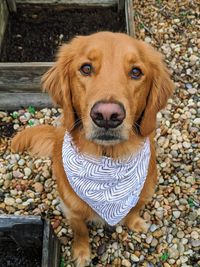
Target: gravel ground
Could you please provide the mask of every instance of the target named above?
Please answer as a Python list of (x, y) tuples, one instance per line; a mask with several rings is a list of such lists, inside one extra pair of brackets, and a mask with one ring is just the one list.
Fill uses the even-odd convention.
[[(149, 221), (150, 228), (147, 234), (137, 234), (119, 226), (115, 228), (103, 228), (99, 225), (90, 225), (90, 231), (92, 254), (92, 262), (89, 266), (146, 266), (150, 267), (191, 266), (195, 267), (200, 266), (200, 230), (199, 226), (200, 220), (200, 211), (198, 181), (200, 174), (199, 128), (200, 122), (200, 104), (198, 83), (199, 73), (199, 64), (198, 51), (200, 47), (200, 36), (198, 37), (199, 26), (197, 1), (134, 1), (136, 24), (136, 32), (138, 37), (154, 45), (165, 55), (166, 62), (171, 70), (172, 78), (176, 84), (176, 92), (164, 111), (158, 114), (159, 125), (156, 133), (159, 175), (159, 184), (152, 202), (147, 205), (142, 216)], [(25, 153), (23, 155), (10, 153), (10, 137), (4, 137), (12, 134), (12, 124), (16, 131), (38, 124), (53, 123), (59, 115), (62, 110), (52, 109), (44, 109), (36, 112), (32, 107), (27, 110), (20, 110), (11, 114), (0, 112), (0, 127), (1, 132), (0, 147), (0, 213), (17, 214), (39, 214), (44, 215), (51, 219), (53, 227), (62, 243), (63, 261), (63, 266), (74, 266), (71, 260), (71, 250), (72, 230), (68, 227), (67, 220), (62, 217), (57, 196), (56, 185), (51, 175), (51, 160), (47, 158), (34, 158)], [(2, 127), (6, 121), (8, 127)]]

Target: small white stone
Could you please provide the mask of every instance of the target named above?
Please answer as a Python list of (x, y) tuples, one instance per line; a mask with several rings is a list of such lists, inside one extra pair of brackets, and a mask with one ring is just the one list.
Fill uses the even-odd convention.
[(4, 200), (5, 204), (9, 206), (11, 206), (15, 204), (15, 199), (10, 197), (6, 197)]
[(114, 242), (112, 245), (112, 247), (115, 251), (116, 250), (119, 248), (118, 242)]
[(53, 199), (52, 202), (53, 207), (54, 206), (58, 204), (59, 204), (59, 199)]
[(146, 243), (149, 244), (152, 242), (153, 238), (152, 234), (151, 236), (150, 234), (146, 239)]
[(188, 239), (184, 238), (181, 240), (181, 241), (183, 245), (187, 244), (188, 243)]
[(173, 215), (176, 219), (180, 217), (181, 213), (181, 212), (177, 210), (178, 211), (173, 211)]
[(122, 233), (123, 229), (121, 225), (119, 225), (116, 227), (116, 231), (118, 234)]
[(192, 145), (188, 142), (183, 142), (183, 147), (186, 148), (190, 148), (191, 146)]
[(151, 38), (149, 37), (145, 37), (145, 42), (150, 43), (151, 43)]
[(194, 119), (193, 123), (197, 125), (200, 125), (200, 118), (195, 118), (197, 119)]
[(10, 190), (10, 194), (13, 196), (16, 196), (18, 193), (16, 189), (12, 189), (14, 190)]
[(191, 237), (196, 240), (199, 239), (199, 235), (197, 231), (192, 231), (191, 233)]
[(14, 124), (13, 126), (14, 130), (17, 130), (19, 128), (19, 124)]
[(15, 198), (17, 199), (15, 200), (17, 204), (21, 204), (22, 202), (23, 201), (19, 198)]
[(24, 159), (20, 159), (18, 162), (18, 165), (23, 166), (25, 164), (25, 160)]
[(195, 62), (199, 59), (196, 55), (191, 55), (189, 59), (190, 61), (190, 62), (194, 63)]
[(57, 210), (55, 210), (54, 209), (53, 214), (57, 216), (61, 215), (61, 212)]
[(28, 206), (30, 203), (26, 201), (21, 204), (24, 206)]
[(193, 95), (197, 93), (197, 89), (193, 88), (189, 89), (188, 88), (188, 92)]
[(26, 167), (25, 169), (24, 167), (24, 173), (28, 178), (32, 172), (30, 168)]
[(182, 264), (187, 262), (188, 261), (188, 257), (186, 256), (180, 256), (180, 260)]
[(139, 262), (139, 258), (134, 254), (131, 254), (131, 260), (134, 262)]

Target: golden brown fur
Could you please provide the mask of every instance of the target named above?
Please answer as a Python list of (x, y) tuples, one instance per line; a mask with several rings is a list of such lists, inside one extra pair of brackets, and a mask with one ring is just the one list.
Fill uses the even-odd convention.
[[(77, 37), (70, 43), (62, 46), (58, 54), (57, 60), (53, 67), (45, 74), (42, 80), (44, 90), (52, 96), (54, 102), (63, 108), (63, 126), (58, 128), (51, 126), (40, 126), (18, 133), (12, 142), (12, 151), (18, 151), (29, 150), (33, 153), (40, 155), (49, 155), (53, 157), (53, 172), (57, 180), (59, 194), (65, 206), (68, 218), (74, 233), (73, 254), (78, 266), (84, 266), (90, 257), (88, 232), (85, 221), (97, 219), (97, 215), (87, 204), (76, 195), (70, 186), (65, 174), (62, 164), (62, 144), (65, 131), (70, 132), (76, 145), (80, 151), (96, 156), (106, 155), (114, 158), (125, 157), (136, 151), (144, 139), (149, 136), (151, 144), (151, 156), (147, 178), (138, 203), (130, 212), (122, 222), (132, 230), (141, 231), (145, 230), (145, 223), (139, 214), (144, 205), (150, 200), (154, 192), (157, 178), (155, 150), (153, 138), (156, 125), (156, 115), (165, 105), (173, 90), (174, 85), (170, 79), (168, 72), (162, 61), (161, 55), (148, 45), (123, 34), (103, 32), (85, 37)], [(115, 130), (122, 141), (108, 141), (104, 140), (100, 142), (96, 139), (96, 133), (98, 129), (94, 126), (90, 117), (90, 111), (93, 105), (99, 100), (108, 101), (120, 101), (125, 106), (126, 116), (122, 125)], [(82, 64), (89, 62), (93, 64), (94, 72), (88, 77), (84, 77), (79, 70)], [(134, 80), (130, 78), (130, 71), (133, 66), (139, 67), (143, 73), (140, 79)]]

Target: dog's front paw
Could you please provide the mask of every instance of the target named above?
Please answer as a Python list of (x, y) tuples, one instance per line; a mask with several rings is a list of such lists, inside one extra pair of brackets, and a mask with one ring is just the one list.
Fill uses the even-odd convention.
[(88, 265), (90, 260), (90, 251), (89, 246), (88, 246), (81, 244), (74, 244), (73, 249), (73, 258), (76, 264), (76, 267), (84, 267)]
[(146, 233), (149, 227), (148, 226), (148, 225), (145, 220), (140, 217), (135, 217), (137, 218), (132, 218), (132, 219), (126, 222), (126, 226), (131, 230), (137, 232), (139, 232)]

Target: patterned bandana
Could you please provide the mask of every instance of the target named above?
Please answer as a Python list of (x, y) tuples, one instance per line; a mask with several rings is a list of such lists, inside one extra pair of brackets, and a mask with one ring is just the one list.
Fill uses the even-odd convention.
[(68, 180), (71, 186), (78, 196), (84, 201), (99, 215), (110, 225), (114, 225), (121, 221), (137, 203), (147, 175), (150, 156), (150, 146), (149, 139), (146, 139), (141, 149), (125, 160), (114, 160), (111, 158), (103, 156), (99, 158), (94, 158), (91, 156), (79, 152), (77, 147), (73, 144), (72, 137), (66, 132), (64, 139), (62, 150), (62, 156), (64, 169)]

